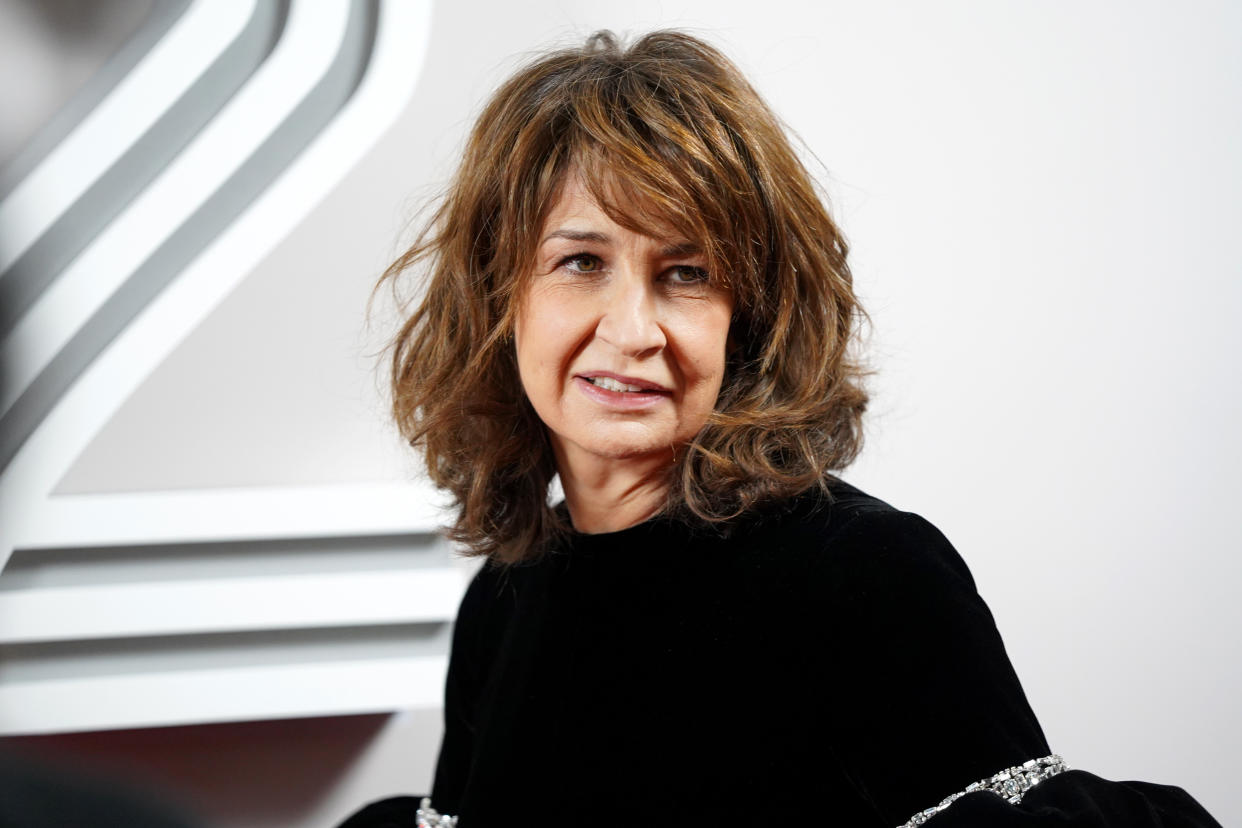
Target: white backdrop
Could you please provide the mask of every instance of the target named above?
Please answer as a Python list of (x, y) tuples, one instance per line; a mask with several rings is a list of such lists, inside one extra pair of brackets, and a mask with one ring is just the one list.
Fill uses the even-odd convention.
[[(486, 94), (528, 51), (609, 27), (626, 34), (664, 25), (688, 28), (726, 49), (804, 141), (853, 248), (855, 275), (873, 321), (874, 400), (866, 451), (847, 479), (941, 527), (969, 562), (1052, 745), (1072, 765), (1112, 778), (1139, 778), (1184, 786), (1225, 824), (1242, 821), (1233, 747), (1242, 739), (1242, 666), (1236, 641), (1242, 622), (1238, 467), (1242, 465), (1242, 396), (1236, 359), (1242, 348), (1242, 254), (1233, 239), (1242, 218), (1242, 8), (1227, 3), (1017, 2), (556, 2), (434, 5), (428, 51), (417, 88), (394, 126), (134, 393), (58, 484), (60, 493), (388, 482), (407, 478), (414, 466), (385, 425), (370, 355), (384, 331), (362, 325), (369, 286), (409, 234), (405, 224), (450, 170), (461, 137)], [(438, 736), (426, 715), (396, 720), (317, 809), (265, 817), (220, 805), (232, 825), (329, 825), (371, 795), (425, 790)], [(231, 758), (206, 752), (200, 761), (225, 766)]]

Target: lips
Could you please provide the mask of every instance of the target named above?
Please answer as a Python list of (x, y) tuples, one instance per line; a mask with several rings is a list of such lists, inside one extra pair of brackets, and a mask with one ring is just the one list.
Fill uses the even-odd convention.
[(663, 394), (668, 394), (672, 392), (660, 384), (639, 378), (630, 377), (606, 372), (591, 372), (577, 375), (581, 379), (595, 387), (616, 393)]
[(663, 407), (672, 403), (674, 391), (651, 381), (602, 372), (574, 375), (574, 382), (581, 394), (605, 410), (623, 414), (627, 416)]

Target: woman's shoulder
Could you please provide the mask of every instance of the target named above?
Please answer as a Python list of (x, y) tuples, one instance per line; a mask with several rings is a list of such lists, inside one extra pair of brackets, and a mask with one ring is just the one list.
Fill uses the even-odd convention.
[(927, 524), (920, 516), (901, 510), (887, 502), (837, 478), (830, 478), (821, 485), (815, 486), (791, 498), (762, 505), (738, 521), (738, 525), (746, 530), (795, 532), (829, 541), (846, 532), (876, 534), (899, 531), (913, 523)]
[(883, 581), (894, 584), (907, 580), (925, 585), (945, 580), (974, 592), (974, 583), (967, 566), (944, 534), (923, 516), (900, 509), (845, 482), (833, 478), (824, 489), (815, 488), (781, 504), (761, 511), (739, 531), (738, 540), (765, 553), (774, 551), (786, 558), (807, 559), (836, 580), (848, 574), (850, 583)]

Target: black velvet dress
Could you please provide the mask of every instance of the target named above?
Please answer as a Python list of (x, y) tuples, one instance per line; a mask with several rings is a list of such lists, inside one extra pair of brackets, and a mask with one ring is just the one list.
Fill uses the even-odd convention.
[[(463, 599), (454, 638), (446, 699), (446, 728), (432, 794), (435, 809), (459, 817), (461, 828), (520, 826), (899, 826), (975, 781), (1051, 752), (967, 568), (943, 535), (928, 522), (836, 482), (831, 500), (814, 493), (746, 517), (723, 534), (662, 517), (610, 535), (575, 535), (531, 565), (483, 568)], [(1208, 826), (1218, 824), (1181, 790), (1157, 785), (1108, 782), (1081, 771), (1068, 771), (1038, 784), (1016, 806), (989, 792), (973, 792), (927, 820), (933, 828), (960, 826)]]

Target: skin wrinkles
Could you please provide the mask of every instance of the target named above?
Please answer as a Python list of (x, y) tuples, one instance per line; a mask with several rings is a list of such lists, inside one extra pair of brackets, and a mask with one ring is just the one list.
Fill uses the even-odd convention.
[[(615, 531), (648, 518), (663, 506), (675, 453), (696, 435), (715, 406), (723, 378), (733, 302), (731, 294), (710, 281), (698, 246), (677, 238), (653, 238), (627, 229), (610, 220), (576, 177), (569, 180), (545, 222), (536, 261), (519, 300), (514, 330), (519, 375), (528, 398), (548, 430), (573, 524), (584, 532)], [(621, 391), (598, 385), (600, 381), (626, 383)]]

